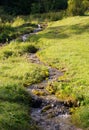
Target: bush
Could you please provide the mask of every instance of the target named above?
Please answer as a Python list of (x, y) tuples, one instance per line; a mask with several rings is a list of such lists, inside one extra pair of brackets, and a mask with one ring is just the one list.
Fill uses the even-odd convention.
[(36, 14), (30, 15), (30, 20), (38, 19), (36, 20), (40, 21), (46, 21), (44, 22), (51, 21), (56, 21), (62, 19), (65, 15), (66, 17), (66, 12), (65, 11), (62, 11), (58, 12), (51, 12), (40, 14)]
[(22, 48), (22, 52), (31, 53), (36, 53), (38, 49), (33, 45), (27, 44), (28, 45), (23, 45)]
[(12, 56), (13, 52), (10, 50), (6, 50), (3, 52), (3, 56), (6, 58), (9, 58), (7, 57)]
[(84, 15), (84, 14), (87, 9), (89, 5), (89, 1), (87, 0), (69, 0), (68, 3), (68, 14), (73, 16), (78, 15)]
[(22, 17), (19, 17), (15, 18), (12, 24), (12, 27), (17, 27), (23, 25), (25, 23), (24, 19), (20, 18)]
[(41, 17), (45, 17), (43, 18), (48, 19), (50, 21), (56, 21), (62, 19), (65, 15), (65, 11), (61, 11), (59, 12), (52, 12), (44, 14), (45, 15)]
[(0, 42), (6, 43), (4, 42), (8, 41), (9, 37), (7, 33), (3, 33), (1, 34), (0, 35)]
[(0, 36), (0, 42), (4, 43), (10, 41), (11, 40), (13, 35), (15, 34), (11, 32), (14, 32), (16, 30), (9, 25), (6, 25), (1, 23), (0, 28), (0, 33), (1, 31)]

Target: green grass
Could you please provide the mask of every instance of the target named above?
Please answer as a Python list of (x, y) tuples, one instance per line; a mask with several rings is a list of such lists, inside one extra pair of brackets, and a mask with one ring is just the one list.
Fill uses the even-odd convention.
[(43, 66), (30, 63), (29, 59), (29, 55), (27, 55), (31, 52), (34, 52), (38, 49), (35, 46), (30, 43), (26, 42), (24, 43), (12, 42), (6, 46), (2, 47), (0, 53), (0, 57), (1, 61), (0, 66), (1, 70), (0, 68), (0, 76), (1, 78), (0, 83), (2, 84), (5, 78), (8, 82), (9, 78), (12, 83), (13, 81), (21, 84), (27, 84), (27, 86), (32, 84), (35, 83), (39, 82), (44, 79), (44, 78), (49, 75), (47, 75), (46, 71), (48, 71), (47, 67), (45, 67)]
[[(43, 31), (38, 33), (38, 35), (31, 36), (25, 43), (20, 40), (13, 41), (9, 44), (7, 44), (0, 48), (0, 106), (1, 111), (0, 114), (0, 129), (3, 130), (20, 130), (18, 129), (25, 130), (31, 129), (33, 130), (38, 129), (29, 125), (31, 120), (29, 115), (28, 117), (29, 107), (31, 102), (31, 98), (27, 92), (25, 88), (34, 83), (38, 83), (45, 79), (48, 75), (48, 68), (44, 66), (32, 63), (30, 63), (29, 58), (29, 53), (35, 53), (40, 47), (40, 51), (37, 52), (38, 57), (45, 63), (49, 65), (58, 69), (63, 72), (63, 76), (59, 77), (58, 82), (55, 82), (51, 85), (46, 86), (46, 89), (51, 93), (56, 95), (60, 99), (65, 100), (73, 103), (73, 107), (81, 105), (79, 108), (73, 110), (73, 114), (72, 119), (75, 124), (85, 129), (89, 128), (88, 116), (89, 114), (88, 110), (89, 102), (89, 48), (88, 50), (89, 44), (89, 16), (85, 16), (81, 17), (77, 16), (78, 17), (70, 17), (59, 21), (53, 22), (49, 22), (47, 28)], [(35, 24), (39, 22), (39, 20), (43, 21), (44, 18), (44, 24), (49, 21), (48, 19), (54, 20), (58, 20), (58, 16), (62, 14), (58, 14), (54, 17), (55, 13), (51, 14), (47, 14), (44, 14), (38, 18), (38, 15), (34, 16), (22, 16), (15, 18), (13, 18), (10, 16), (1, 15), (0, 26), (0, 32), (2, 32), (0, 35), (0, 42), (5, 42), (10, 40), (14, 38), (18, 38), (19, 39), (22, 34), (31, 32), (36, 26)], [(48, 17), (45, 20), (45, 15)], [(36, 18), (34, 22), (34, 17)]]
[(24, 34), (29, 33), (33, 31), (33, 29), (37, 28), (37, 24), (40, 23), (44, 29), (45, 25), (47, 25), (48, 21), (56, 21), (62, 19), (66, 14), (66, 12), (65, 11), (55, 12), (57, 13), (53, 12), (52, 12), (41, 14), (33, 14), (26, 16), (13, 16), (7, 13), (3, 10), (3, 7), (0, 7), (0, 43), (3, 43), (11, 41), (13, 39), (17, 39), (21, 40), (21, 39), (20, 35), (21, 36)]
[(25, 43), (21, 42), (16, 42), (16, 41), (14, 42), (9, 43), (11, 44), (6, 44), (6, 45), (0, 48), (0, 111), (0, 129), (3, 130), (29, 130), (29, 129), (33, 130), (38, 129), (33, 123), (33, 127), (31, 124), (30, 112), (31, 100), (31, 99), (30, 95), (28, 93), (25, 88), (26, 87), (30, 86), (31, 84), (38, 83), (45, 79), (47, 76), (48, 78), (48, 68), (44, 66), (35, 64), (36, 63), (31, 63), (29, 59), (29, 53), (31, 53), (37, 51), (38, 48), (32, 43), (26, 42)]
[(10, 16), (7, 14), (8, 15), (4, 14), (3, 13), (3, 17), (1, 14), (0, 23), (0, 43), (3, 43), (8, 42), (14, 39), (20, 39), (21, 41), (21, 37), (24, 33), (25, 34), (32, 32), (34, 29), (35, 27), (36, 29), (36, 24), (35, 23), (31, 23), (30, 20), (25, 20), (25, 18), (20, 16), (18, 17), (19, 16), (15, 17)]
[(74, 123), (81, 127), (82, 125), (82, 128), (88, 130), (89, 128), (89, 105), (85, 106), (75, 109), (77, 110), (73, 113), (72, 118), (73, 123)]
[[(30, 41), (36, 42), (36, 43), (42, 50), (38, 52), (38, 57), (44, 62), (56, 68), (57, 68), (64, 73), (64, 75), (60, 77), (59, 76), (58, 82), (53, 83), (53, 88), (50, 90), (50, 86), (51, 85), (47, 86), (47, 90), (48, 90), (55, 94), (58, 97), (64, 100), (68, 100), (73, 102), (74, 104), (79, 105), (79, 104), (85, 106), (88, 104), (89, 104), (89, 71), (89, 38), (89, 16), (85, 16), (81, 17), (77, 16), (78, 17), (71, 17), (64, 19), (60, 21), (54, 22), (50, 22), (48, 27), (42, 32), (41, 32), (37, 35), (31, 38)], [(83, 118), (84, 123), (85, 122), (87, 122), (87, 117)], [(86, 126), (89, 127), (89, 125)]]
[(30, 124), (30, 119), (28, 114), (28, 110), (27, 107), (16, 103), (12, 103), (5, 101), (7, 102), (0, 102), (0, 129), (3, 130), (17, 130), (21, 129), (22, 130), (27, 130), (25, 129), (29, 130), (30, 129), (29, 122)]
[[(34, 83), (36, 83), (42, 81), (47, 75), (46, 76), (46, 71), (48, 71), (46, 67), (37, 66), (37, 65), (30, 63), (27, 62), (23, 60), (21, 62), (17, 62), (15, 63), (14, 64), (13, 59), (10, 59), (9, 62), (9, 64), (8, 62), (4, 62), (4, 65), (3, 62), (0, 66), (1, 70), (0, 71), (1, 75), (0, 76), (1, 77), (0, 80), (1, 78), (0, 82), (1, 84), (4, 83), (4, 78), (7, 83), (10, 78), (10, 81), (8, 82), (16, 82), (22, 84), (26, 86), (26, 85), (28, 86)], [(12, 60), (12, 62), (10, 62), (10, 60)], [(14, 61), (16, 60), (15, 58)], [(6, 65), (8, 64), (8, 66)]]
[(18, 56), (16, 57), (21, 56), (25, 53), (34, 53), (38, 50), (38, 46), (37, 48), (33, 43), (25, 42), (26, 43), (22, 42), (13, 41), (9, 44), (7, 45), (9, 46), (5, 46), (5, 47), (1, 49), (0, 55), (0, 59), (6, 59), (12, 56)]
[[(57, 68), (61, 71), (65, 71), (65, 73), (64, 80), (65, 78), (70, 80), (69, 84), (71, 85), (72, 89), (76, 89), (82, 86), (83, 88), (88, 89), (87, 87), (89, 86), (89, 73), (88, 69), (89, 65), (89, 58), (88, 54), (89, 52), (88, 45), (89, 47), (88, 39), (89, 33), (88, 35), (89, 29), (87, 28), (88, 24), (89, 17), (77, 17), (73, 18), (68, 18), (61, 21), (56, 22), (49, 25), (48, 29), (38, 35), (43, 35), (41, 39), (41, 36), (38, 41), (42, 41), (42, 43), (45, 48), (45, 49), (39, 52), (38, 54), (41, 60), (42, 60), (50, 65), (51, 65)], [(68, 35), (68, 37), (64, 37), (64, 35)], [(43, 42), (47, 40), (47, 43)], [(41, 44), (38, 42), (39, 46)], [(78, 26), (78, 27), (75, 26), (79, 25)], [(60, 36), (63, 35), (63, 37)], [(59, 80), (61, 80), (60, 77)], [(79, 30), (79, 34), (78, 33)], [(79, 29), (78, 28), (79, 26)]]

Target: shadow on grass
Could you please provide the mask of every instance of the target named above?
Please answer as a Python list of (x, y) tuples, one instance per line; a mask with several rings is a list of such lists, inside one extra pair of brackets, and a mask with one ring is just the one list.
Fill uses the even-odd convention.
[(78, 24), (74, 25), (73, 24), (70, 28), (72, 31), (73, 29), (73, 34), (81, 34), (85, 32), (89, 32), (89, 24), (84, 25)]
[(27, 23), (23, 24), (18, 27), (15, 28), (25, 28), (26, 26), (26, 28), (30, 26), (31, 27), (37, 27), (37, 25), (33, 23)]
[[(80, 24), (74, 24), (76, 25), (61, 26), (52, 27), (48, 27), (46, 32), (38, 34), (39, 35), (32, 36), (34, 40), (38, 40), (43, 37), (43, 38), (52, 39), (65, 39), (71, 37), (71, 35), (76, 35), (80, 34), (79, 35), (85, 32), (89, 32), (89, 24), (84, 24), (86, 25)], [(0, 33), (1, 31), (0, 38), (0, 42), (4, 43), (7, 42), (11, 42), (9, 41), (17, 38), (24, 34), (28, 34), (32, 32), (33, 32), (34, 28), (37, 28), (37, 25), (35, 24), (30, 23), (26, 23), (17, 27), (5, 26), (1, 27), (0, 25)]]
[(7, 25), (1, 25), (0, 28), (0, 43), (10, 42), (10, 41), (19, 37), (24, 34), (30, 33), (33, 32), (34, 28), (36, 28), (36, 24), (35, 24), (28, 23), (24, 24), (20, 26), (16, 27), (12, 27)]
[(79, 35), (84, 33), (85, 32), (89, 32), (89, 24), (84, 24), (86, 25), (80, 24), (74, 24), (76, 25), (63, 26), (49, 27), (48, 27), (46, 32), (42, 33), (39, 33), (39, 34), (32, 37), (32, 40), (35, 41), (36, 40), (37, 42), (40, 38), (55, 39), (65, 39), (71, 37), (71, 35)]

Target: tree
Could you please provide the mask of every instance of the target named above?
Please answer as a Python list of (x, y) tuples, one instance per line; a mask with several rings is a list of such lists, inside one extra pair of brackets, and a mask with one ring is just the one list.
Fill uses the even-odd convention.
[(89, 5), (89, 1), (87, 0), (69, 0), (68, 3), (68, 14), (70, 15), (74, 15), (72, 16), (77, 15), (84, 15), (84, 14), (87, 9)]
[(67, 1), (69, 0), (37, 0), (34, 2), (32, 2), (32, 12), (39, 13), (37, 12), (43, 13), (53, 11), (58, 11), (63, 10), (67, 8), (68, 2)]
[(0, 4), (4, 6), (7, 12), (8, 10), (9, 12), (10, 13), (19, 14), (23, 14), (38, 13), (43, 13), (51, 11), (58, 11), (63, 10), (67, 8), (67, 1), (69, 0), (0, 0)]

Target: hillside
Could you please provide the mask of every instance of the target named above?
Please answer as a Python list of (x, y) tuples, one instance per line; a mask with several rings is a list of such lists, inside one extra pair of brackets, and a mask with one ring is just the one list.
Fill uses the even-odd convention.
[[(75, 17), (69, 17), (58, 21), (45, 23), (41, 23), (41, 27), (47, 24), (43, 30), (34, 34), (32, 34), (37, 27), (37, 21), (30, 23), (29, 17), (19, 17), (10, 22), (4, 23), (2, 21), (0, 27), (3, 31), (3, 35), (1, 37), (1, 42), (3, 42), (2, 38), (6, 44), (0, 47), (0, 102), (1, 100), (0, 106), (1, 110), (0, 115), (0, 129), (3, 130), (32, 130), (39, 129), (36, 124), (32, 125), (31, 113), (30, 109), (33, 104), (32, 96), (28, 93), (27, 88), (31, 91), (30, 88), (34, 90), (32, 92), (38, 98), (45, 98), (45, 91), (48, 93), (49, 99), (49, 107), (47, 103), (47, 107), (41, 110), (45, 113), (49, 109), (51, 109), (50, 106), (51, 102), (50, 98), (55, 97), (55, 100), (62, 102), (63, 107), (63, 111), (67, 111), (65, 106), (67, 106), (68, 114), (71, 114), (71, 118), (72, 122), (76, 127), (80, 127), (84, 129), (89, 129), (89, 81), (89, 48), (88, 50), (89, 42), (89, 16), (77, 16)], [(21, 39), (24, 34), (30, 34), (24, 43)], [(38, 91), (38, 89), (34, 89), (34, 85), (36, 87), (40, 87), (41, 91)], [(63, 112), (65, 113), (60, 113), (65, 115), (67, 113)], [(50, 82), (49, 78), (53, 79)], [(59, 109), (60, 106), (55, 106)], [(48, 118), (52, 118), (48, 116), (47, 120), (48, 122)], [(4, 35), (7, 32), (8, 35)], [(2, 37), (6, 36), (5, 39)], [(46, 89), (44, 91), (41, 89)], [(39, 104), (38, 100), (37, 101)]]
[(72, 17), (64, 19), (60, 21), (54, 22), (49, 23), (49, 25), (45, 31), (39, 33), (36, 37), (34, 37), (30, 40), (35, 41), (36, 41), (36, 44), (42, 49), (37, 54), (41, 61), (42, 61), (49, 65), (58, 69), (62, 72), (63, 72), (63, 76), (59, 77), (59, 81), (52, 84), (52, 88), (50, 90), (50, 86), (46, 87), (49, 92), (55, 93), (56, 96), (60, 99), (67, 100), (71, 105), (71, 102), (75, 104), (75, 106), (81, 106), (75, 113), (73, 119), (74, 122), (83, 127), (89, 127), (88, 124), (88, 119), (89, 111), (88, 113), (89, 106), (88, 108), (89, 98), (89, 92), (88, 94), (89, 86), (89, 50), (88, 48), (89, 44), (88, 40), (89, 42), (89, 17), (82, 17), (76, 16), (78, 17)]

